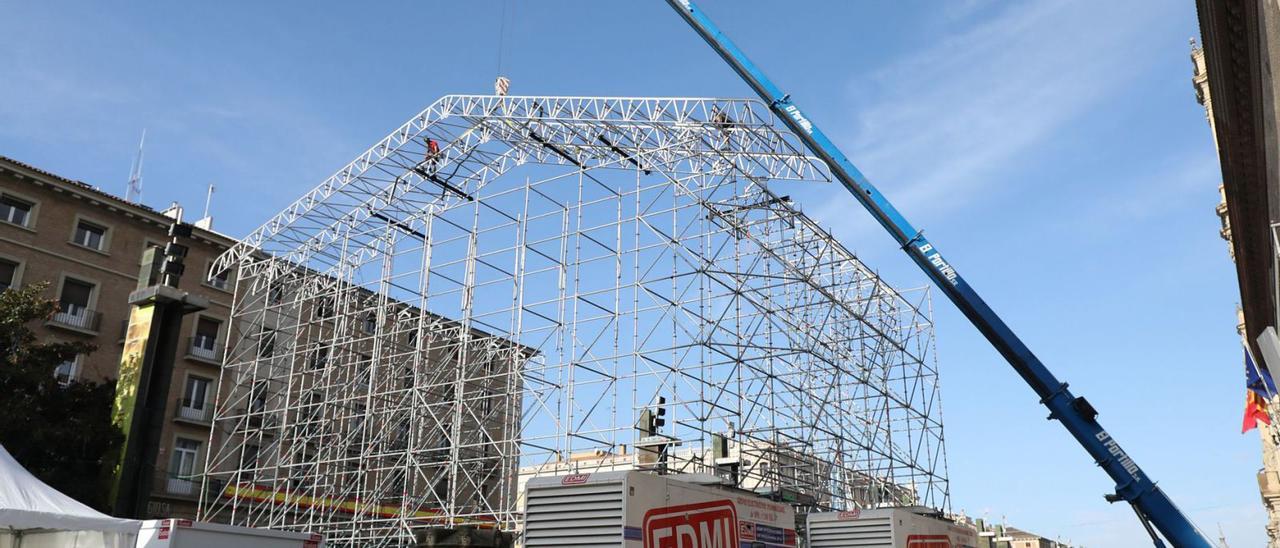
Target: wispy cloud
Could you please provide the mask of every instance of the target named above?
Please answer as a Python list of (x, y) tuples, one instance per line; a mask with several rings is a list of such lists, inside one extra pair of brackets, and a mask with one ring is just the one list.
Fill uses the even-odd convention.
[(1118, 221), (1130, 223), (1145, 221), (1186, 205), (1190, 200), (1204, 205), (1203, 221), (1210, 219), (1211, 213), (1209, 205), (1213, 203), (1216, 190), (1212, 183), (1221, 176), (1216, 156), (1208, 153), (1176, 156), (1155, 163), (1158, 167), (1152, 171), (1138, 176), (1117, 175), (1116, 179), (1123, 179), (1125, 184), (1103, 185), (1111, 190), (1096, 195), (1088, 201), (1092, 205), (1066, 221), (1069, 226), (1065, 227), (1075, 232), (1090, 231), (1110, 238)]
[[(1131, 69), (1149, 47), (1138, 30), (1161, 24), (1159, 11), (1125, 3), (1115, 6), (1060, 1), (1012, 4), (979, 23), (930, 40), (930, 47), (898, 58), (881, 69), (853, 80), (849, 87), (850, 116), (838, 138), (856, 162), (908, 213), (933, 212), (958, 206), (966, 201), (965, 195), (985, 191), (1059, 129), (1135, 77)], [(832, 200), (827, 208), (812, 212), (825, 221), (847, 225), (844, 202)]]
[[(40, 66), (42, 57), (29, 46), (20, 44), (11, 49), (8, 55), (0, 56), (0, 65), (5, 66), (5, 85), (0, 86), (0, 136), (58, 143), (70, 139), (92, 140), (103, 136), (98, 129), (102, 121), (111, 117), (122, 107), (134, 100), (133, 93), (114, 84), (91, 80), (78, 73), (49, 71)], [(50, 120), (59, 120), (66, 123), (50, 123)]]
[[(108, 68), (125, 54), (99, 55), (78, 41), (74, 47), (61, 45), (59, 37), (28, 29), (0, 40), (0, 66), (5, 67), (5, 85), (0, 86), (0, 144), (21, 143), (37, 154), (19, 158), (117, 192), (130, 163), (140, 130), (148, 129), (148, 155), (145, 200), (155, 206), (176, 199), (199, 203), (206, 183), (215, 182), (223, 195), (255, 195), (263, 199), (237, 206), (236, 213), (251, 209), (249, 215), (231, 215), (230, 231), (244, 231), (267, 212), (286, 203), (360, 147), (331, 123), (334, 117), (315, 109), (298, 88), (263, 79), (233, 65), (191, 64), (185, 52), (166, 47), (153, 33), (137, 35), (127, 50), (137, 58), (122, 74)], [(125, 33), (119, 21), (102, 22), (112, 35)], [(0, 153), (19, 154), (11, 144)], [(75, 35), (74, 20), (64, 30)]]

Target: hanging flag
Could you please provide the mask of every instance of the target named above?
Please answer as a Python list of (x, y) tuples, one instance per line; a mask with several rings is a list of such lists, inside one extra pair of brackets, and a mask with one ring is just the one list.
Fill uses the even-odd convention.
[(1265, 400), (1252, 390), (1248, 390), (1242, 428), (1242, 434), (1256, 427), (1258, 422), (1269, 425), (1271, 421), (1266, 409)]
[(1247, 388), (1257, 393), (1262, 397), (1264, 401), (1270, 397), (1277, 394), (1277, 389), (1269, 372), (1259, 368), (1252, 356), (1250, 349), (1245, 345), (1245, 360), (1247, 384)]
[(1276, 388), (1269, 374), (1260, 371), (1253, 359), (1247, 346), (1245, 352), (1246, 381), (1247, 395), (1242, 430), (1242, 434), (1256, 427), (1258, 422), (1269, 425), (1271, 424), (1271, 419), (1267, 409), (1267, 402), (1270, 396), (1276, 394)]

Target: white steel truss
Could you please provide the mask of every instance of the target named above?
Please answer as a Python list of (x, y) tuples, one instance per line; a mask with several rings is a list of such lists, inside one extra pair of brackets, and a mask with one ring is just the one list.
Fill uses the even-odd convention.
[[(843, 509), (887, 502), (947, 508), (949, 495), (928, 289), (898, 292), (769, 186), (773, 181), (828, 182), (826, 165), (804, 153), (762, 103), (737, 99), (448, 96), (433, 104), (221, 256), (212, 271), (231, 273), (236, 290), (199, 514), (240, 524), (322, 532), (339, 545), (403, 544), (419, 526), (466, 523), (514, 528), (520, 522), (518, 485), (530, 475), (627, 468), (720, 474), (742, 487), (809, 507)], [(644, 419), (662, 408), (667, 424), (653, 432)]]

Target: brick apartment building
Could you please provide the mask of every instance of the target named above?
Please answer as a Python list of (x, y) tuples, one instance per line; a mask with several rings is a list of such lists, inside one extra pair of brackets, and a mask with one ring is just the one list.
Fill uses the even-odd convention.
[[(517, 368), (533, 351), (474, 329), (464, 338), (457, 323), (393, 300), (383, 304), (364, 288), (340, 286), (326, 276), (298, 272), (261, 288), (244, 287), (241, 316), (231, 320), (236, 279), (203, 279), (213, 260), (237, 242), (210, 230), (208, 219), (196, 221), (179, 289), (208, 298), (208, 309), (184, 317), (147, 514), (151, 517), (195, 518), (205, 476), (210, 475), (210, 519), (221, 521), (228, 485), (278, 494), (304, 490), (311, 494), (332, 481), (366, 484), (364, 493), (388, 504), (394, 497), (441, 491), (440, 482), (406, 481), (410, 478), (447, 476), (447, 466), (436, 460), (418, 467), (413, 475), (365, 454), (374, 445), (397, 455), (414, 449), (404, 435), (416, 428), (419, 443), (442, 443), (431, 436), (451, 427), (420, 419), (411, 425), (402, 422), (413, 400), (439, 409), (463, 401), (474, 421), (463, 420), (459, 442), (479, 437), (501, 441), (472, 444), (479, 454), (461, 456), (458, 464), (487, 479), (474, 490), (459, 486), (430, 506), (463, 502), (497, 508), (513, 499), (516, 493), (496, 487), (503, 477), (515, 478), (514, 428), (518, 427), (520, 386), (511, 368)], [(175, 208), (159, 211), (0, 155), (0, 289), (47, 281), (47, 294), (62, 305), (55, 317), (36, 328), (41, 338), (92, 342), (99, 350), (61, 365), (55, 374), (64, 382), (99, 381), (117, 378), (130, 306), (127, 298), (137, 285), (143, 251), (168, 241), (167, 228), (179, 214)], [(384, 402), (368, 409), (349, 406), (367, 383), (352, 380), (398, 367), (402, 371), (379, 380), (386, 394), (416, 394), (394, 405)], [(473, 345), (482, 340), (486, 349), (462, 367), (470, 373), (461, 393), (436, 393), (452, 387), (453, 353)], [(228, 403), (220, 428), (214, 428), (214, 400), (220, 391)], [(264, 378), (255, 374), (264, 363), (275, 370), (288, 364), (289, 376)], [(329, 454), (340, 469), (316, 467), (320, 454)], [(349, 479), (352, 470), (382, 470), (371, 478)], [(386, 309), (387, 325), (379, 325), (372, 313), (379, 305)], [(449, 444), (423, 450), (448, 453)], [(332, 292), (315, 288), (314, 284), (334, 285)], [(233, 348), (231, 362), (223, 353)]]
[[(136, 287), (142, 254), (147, 246), (164, 245), (167, 228), (178, 213), (176, 207), (164, 212), (129, 202), (81, 182), (71, 180), (0, 155), (0, 288), (20, 287), (39, 282), (48, 282), (47, 295), (60, 301), (60, 311), (36, 330), (41, 338), (92, 342), (99, 350), (60, 365), (56, 373), (62, 382), (100, 381), (117, 377), (129, 307), (127, 297)], [(199, 221), (192, 238), (183, 243), (191, 247), (186, 262), (188, 271), (179, 288), (208, 298), (209, 309), (185, 317), (182, 328), (184, 335), (175, 364), (152, 495), (146, 512), (155, 517), (194, 517), (202, 470), (209, 441), (218, 374), (221, 366), (232, 293), (227, 279), (204, 284), (203, 278), (210, 261), (235, 242), (232, 238), (210, 231), (208, 219)]]

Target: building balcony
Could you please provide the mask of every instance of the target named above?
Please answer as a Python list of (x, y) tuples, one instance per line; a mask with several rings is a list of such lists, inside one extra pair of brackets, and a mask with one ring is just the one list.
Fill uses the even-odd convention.
[(174, 474), (162, 470), (157, 472), (152, 491), (167, 495), (182, 498), (197, 499), (200, 493), (201, 481), (200, 476)]
[(221, 365), (223, 361), (223, 356), (222, 349), (218, 348), (216, 341), (210, 338), (196, 336), (187, 338), (187, 352), (186, 357), (212, 364)]
[(1264, 469), (1259, 471), (1257, 477), (1261, 494), (1264, 499), (1268, 501), (1272, 501), (1280, 499), (1280, 472), (1274, 471), (1269, 471)]
[(94, 310), (76, 306), (63, 304), (63, 309), (55, 313), (48, 323), (53, 326), (65, 328), (89, 334), (97, 334), (98, 329), (102, 314)]
[(191, 400), (184, 398), (179, 398), (176, 405), (174, 419), (204, 425), (208, 425), (212, 423), (213, 407), (212, 402), (209, 401), (197, 402), (201, 405), (197, 406)]
[(276, 416), (272, 414), (265, 413), (260, 410), (247, 410), (243, 408), (235, 409), (235, 415), (244, 415), (237, 419), (234, 428), (234, 433), (241, 435), (266, 435), (273, 436), (277, 435), (278, 423)]

